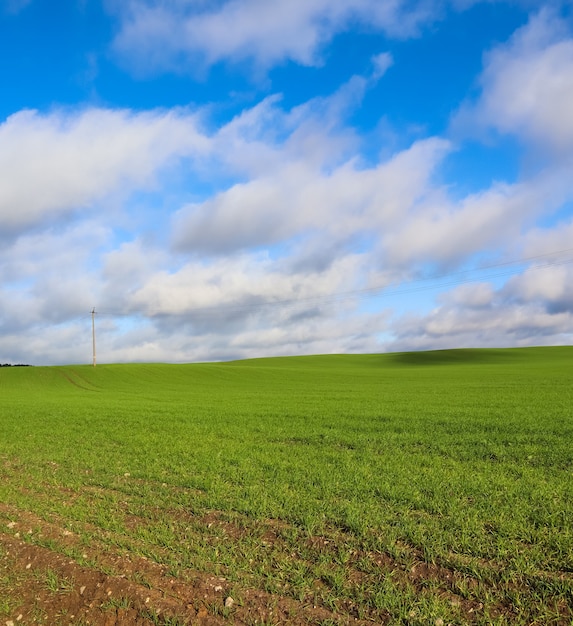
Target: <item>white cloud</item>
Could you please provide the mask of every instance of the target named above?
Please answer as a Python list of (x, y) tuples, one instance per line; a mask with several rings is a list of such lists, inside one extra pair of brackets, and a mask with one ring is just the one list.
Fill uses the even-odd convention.
[(119, 110), (90, 109), (75, 113), (61, 111), (43, 115), (35, 111), (23, 111), (11, 116), (0, 125), (0, 170), (3, 182), (0, 188), (0, 227), (5, 234), (19, 233), (30, 227), (60, 218), (87, 207), (114, 192), (128, 193), (135, 188), (150, 188), (160, 170), (172, 159), (199, 153), (206, 148), (207, 141), (197, 130), (195, 117), (180, 111), (137, 113)]
[[(141, 360), (181, 361), (226, 359), (279, 354), (376, 351), (380, 346), (374, 337), (384, 329), (387, 316), (383, 314), (358, 314), (352, 298), (332, 299), (331, 294), (351, 287), (364, 260), (358, 255), (347, 254), (326, 270), (293, 272), (288, 263), (249, 254), (236, 259), (221, 259), (210, 265), (192, 261), (173, 273), (163, 269), (165, 260), (161, 252), (133, 242), (105, 255), (105, 277), (78, 254), (75, 264), (66, 267), (67, 255), (53, 261), (50, 269), (24, 288), (23, 280), (32, 278), (36, 266), (30, 264), (13, 298), (7, 285), (0, 294), (0, 360), (39, 363), (89, 362), (91, 354), (89, 308), (96, 303), (98, 353), (101, 362)], [(76, 243), (70, 254), (82, 248), (81, 234), (76, 231), (68, 234)], [(64, 247), (70, 241), (61, 239), (43, 244), (48, 248)], [(27, 255), (29, 246), (21, 246), (11, 252)], [(22, 342), (23, 331), (27, 342)]]
[(0, 247), (0, 325), (5, 332), (20, 328), (30, 328), (36, 325), (60, 324), (85, 314), (98, 301), (99, 279), (92, 266), (94, 254), (109, 244), (112, 234), (109, 229), (96, 222), (87, 220), (65, 228), (48, 230), (41, 233), (24, 234), (13, 242)]
[(454, 201), (442, 192), (411, 206), (407, 219), (403, 219), (396, 229), (384, 237), (382, 248), (386, 259), (393, 264), (408, 265), (429, 262), (439, 266), (454, 267), (476, 253), (495, 249), (504, 250), (520, 248), (520, 236), (531, 227), (537, 219), (552, 216), (573, 194), (573, 181), (568, 180), (563, 169), (544, 172), (526, 182), (510, 184), (504, 183), (494, 183), (490, 188)]
[[(366, 254), (354, 253), (339, 242), (367, 224), (366, 213), (396, 215), (406, 199), (422, 193), (433, 166), (446, 146), (439, 140), (424, 141), (376, 168), (361, 170), (346, 158), (356, 138), (340, 127), (337, 116), (345, 105), (345, 93), (329, 101), (315, 102), (289, 112), (281, 112), (273, 100), (247, 111), (208, 138), (198, 133), (192, 120), (174, 113), (135, 114), (97, 110), (74, 115), (26, 113), (10, 118), (0, 130), (5, 169), (12, 168), (2, 206), (19, 206), (18, 214), (2, 213), (3, 224), (18, 235), (8, 239), (0, 255), (0, 324), (2, 328), (0, 351), (15, 361), (52, 362), (85, 360), (84, 327), (78, 320), (86, 318), (93, 305), (102, 313), (97, 324), (104, 325), (107, 313), (120, 316), (101, 330), (101, 357), (110, 360), (148, 359), (237, 358), (263, 348), (259, 343), (249, 351), (245, 343), (257, 332), (269, 339), (268, 352), (293, 353), (378, 347), (374, 339), (359, 332), (362, 323), (346, 317), (350, 299), (330, 301), (329, 295), (363, 286), (361, 276), (373, 273)], [(248, 209), (256, 225), (270, 207), (260, 199), (260, 189), (267, 183), (274, 203), (277, 195), (302, 182), (311, 204), (300, 195), (296, 207), (286, 206), (280, 242), (294, 234), (304, 235), (285, 257), (268, 250), (268, 237), (262, 239), (266, 251), (235, 254), (206, 263), (173, 256), (150, 234), (116, 245), (114, 227), (105, 211), (100, 211), (101, 198), (121, 189), (127, 207), (130, 195), (144, 189), (161, 168), (169, 168), (178, 157), (198, 154), (206, 158), (185, 160), (186, 173), (193, 180), (197, 171), (213, 177), (245, 176), (252, 196), (235, 210), (236, 220), (226, 207), (236, 185), (223, 192), (225, 211), (215, 214), (209, 246), (228, 245), (230, 251), (241, 250), (249, 233), (238, 228)], [(75, 339), (62, 351), (54, 345), (51, 359), (46, 351), (51, 336), (56, 343), (62, 335), (60, 324), (71, 325)], [(12, 339), (25, 330), (29, 338), (27, 359)], [(90, 208), (89, 221), (85, 212), (76, 220), (62, 219), (83, 206)], [(323, 231), (323, 219), (332, 222), (326, 232), (311, 243), (312, 230)], [(380, 333), (383, 316), (369, 316), (370, 322)], [(197, 350), (194, 337), (212, 337)], [(309, 220), (303, 213), (314, 206), (319, 212)], [(35, 176), (34, 194), (23, 181)], [(331, 122), (320, 128), (317, 118), (331, 117)], [(212, 174), (204, 169), (207, 162), (217, 164)], [(11, 163), (7, 156), (10, 146), (16, 146)], [(362, 194), (360, 211), (356, 211), (355, 199)], [(417, 171), (413, 185), (408, 170)]]
[[(569, 262), (565, 265), (558, 265), (541, 269), (533, 267), (520, 275), (512, 278), (505, 287), (504, 294), (521, 303), (526, 302), (536, 302), (545, 307), (549, 312), (560, 311), (567, 311), (573, 315), (573, 294), (570, 289), (573, 279), (573, 269)], [(570, 331), (573, 332), (573, 326)]]
[(413, 3), (402, 0), (275, 0), (231, 0), (210, 4), (199, 2), (175, 2), (171, 0), (133, 0), (125, 3), (110, 3), (110, 8), (120, 16), (121, 29), (114, 43), (115, 51), (140, 71), (161, 70), (194, 71), (198, 65), (210, 65), (225, 60), (233, 61), (253, 60), (257, 66), (266, 68), (290, 59), (304, 65), (316, 65), (321, 63), (320, 53), (323, 45), (337, 33), (346, 30), (352, 22), (397, 37), (411, 36), (416, 33), (420, 25), (434, 18), (437, 13), (436, 3), (419, 1)]
[(442, 295), (439, 299), (446, 304), (462, 305), (472, 309), (478, 309), (488, 307), (494, 303), (495, 291), (490, 283), (476, 282), (475, 283), (460, 286)]
[(373, 72), (372, 77), (373, 80), (379, 80), (388, 70), (394, 63), (394, 60), (392, 54), (388, 52), (384, 52), (379, 54), (372, 57)]
[[(477, 193), (456, 199), (439, 179), (443, 158), (454, 150), (451, 142), (437, 136), (419, 140), (387, 157), (362, 159), (363, 138), (345, 123), (370, 84), (391, 67), (390, 53), (374, 56), (370, 77), (355, 76), (330, 98), (317, 98), (286, 112), (274, 95), (207, 135), (199, 127), (198, 116), (183, 110), (140, 112), (94, 109), (76, 112), (20, 112), (0, 125), (0, 169), (5, 183), (0, 190), (0, 228), (6, 243), (0, 251), (0, 354), (25, 362), (90, 362), (89, 311), (94, 304), (100, 312), (98, 342), (102, 361), (155, 360), (210, 360), (269, 355), (338, 352), (374, 352), (381, 349), (380, 333), (396, 335), (386, 346), (397, 349), (570, 342), (572, 305), (567, 289), (573, 277), (567, 265), (545, 274), (532, 269), (498, 289), (488, 283), (465, 285), (439, 296), (437, 307), (427, 315), (396, 315), (391, 327), (387, 311), (362, 313), (360, 290), (388, 285), (435, 267), (452, 269), (490, 252), (500, 258), (541, 254), (571, 245), (572, 223), (540, 228), (573, 197), (573, 184), (567, 157), (519, 182), (497, 182)], [(350, 14), (364, 23), (366, 15), (374, 16), (373, 28), (383, 28), (382, 4), (368, 1), (293, 3), (284, 31), (254, 32), (255, 0), (213, 4), (173, 0), (169, 2), (135, 2), (121, 38), (136, 32), (147, 14), (150, 29), (174, 27), (159, 64), (172, 63), (177, 55), (203, 55), (207, 62), (248, 57), (263, 64), (287, 59), (317, 64), (323, 41), (345, 27)], [(549, 122), (563, 113), (557, 104), (545, 103), (540, 92), (562, 79), (564, 91), (551, 91), (568, 100), (568, 39), (555, 25), (558, 21), (542, 15), (486, 59), (482, 97), (471, 112), (474, 121), (566, 153), (568, 120), (562, 146)], [(158, 198), (153, 221), (159, 232), (116, 233), (115, 224)], [(512, 110), (503, 100), (503, 81), (529, 85), (534, 97)], [(216, 34), (239, 6), (246, 11), (226, 43)], [(197, 28), (208, 24), (212, 38), (181, 39), (181, 30)], [(403, 3), (386, 3), (389, 33)], [(148, 53), (165, 36), (160, 32), (141, 44)], [(531, 35), (544, 18), (549, 35)], [(171, 228), (172, 250), (161, 238)], [(195, 186), (197, 179), (207, 179), (209, 191)], [(119, 196), (113, 217), (107, 203)], [(301, 39), (291, 39), (296, 25), (301, 26)], [(21, 342), (22, 332), (29, 338), (24, 354)], [(162, 186), (176, 177), (179, 187)], [(541, 68), (529, 76), (525, 68)]]
[[(360, 255), (344, 255), (323, 271), (298, 273), (282, 266), (281, 262), (270, 259), (266, 254), (256, 255), (251, 254), (238, 257), (222, 258), (208, 264), (199, 261), (187, 263), (177, 272), (160, 271), (148, 276), (144, 285), (130, 295), (130, 301), (136, 310), (144, 312), (151, 316), (160, 315), (191, 315), (195, 313), (203, 315), (203, 309), (212, 309), (214, 314), (219, 307), (232, 308), (234, 316), (249, 317), (252, 306), (256, 309), (277, 303), (302, 301), (305, 308), (316, 306), (311, 301), (352, 287), (360, 264)], [(310, 304), (304, 302), (310, 298)]]
[(529, 23), (514, 34), (508, 43), (493, 50), (485, 57), (485, 68), (481, 78), (482, 94), (476, 105), (467, 105), (458, 116), (457, 125), (469, 127), (490, 127), (500, 132), (514, 134), (524, 141), (558, 154), (573, 151), (573, 41), (573, 37), (567, 23), (560, 19), (548, 8), (544, 8), (531, 18)]
[(243, 111), (217, 131), (213, 136), (213, 150), (224, 164), (239, 175), (250, 179), (275, 172), (285, 164), (303, 160), (313, 169), (331, 170), (359, 153), (359, 138), (352, 128), (344, 125), (344, 120), (358, 108), (365, 93), (368, 81), (361, 76), (354, 76), (329, 97), (314, 98), (288, 111), (281, 107), (281, 96), (277, 94), (268, 97), (258, 104)]
[[(178, 249), (194, 253), (222, 254), (255, 246), (267, 246), (320, 230), (322, 240), (332, 245), (366, 231), (377, 238), (383, 229), (395, 224), (428, 189), (433, 172), (450, 148), (449, 142), (436, 138), (420, 141), (386, 161), (370, 167), (363, 166), (356, 158), (355, 137), (333, 123), (318, 124), (316, 107), (309, 105), (288, 113), (280, 112), (270, 101), (265, 106), (254, 109), (229, 123), (213, 140), (220, 158), (227, 160), (227, 165), (247, 175), (248, 181), (234, 184), (203, 202), (187, 205), (179, 211), (174, 220), (174, 243)], [(338, 94), (334, 104), (320, 106), (320, 119), (328, 120), (332, 107), (336, 111), (343, 95)], [(265, 121), (270, 118), (282, 130), (279, 136), (267, 133)]]
[[(346, 317), (337, 317), (327, 310), (315, 312), (314, 316), (291, 317), (276, 315), (273, 319), (254, 315), (234, 326), (230, 318), (225, 324), (197, 325), (195, 330), (188, 326), (184, 333), (172, 323), (139, 328), (119, 334), (106, 329), (100, 329), (98, 351), (103, 362), (156, 361), (177, 362), (227, 360), (283, 355), (346, 353), (371, 353), (381, 350), (381, 344), (375, 338), (385, 326), (388, 317), (383, 314), (356, 314)], [(78, 353), (80, 361), (89, 362), (90, 347), (86, 342)]]
[[(454, 290), (444, 298), (441, 304), (426, 315), (406, 315), (395, 320), (389, 327), (395, 338), (386, 345), (387, 349), (394, 351), (425, 350), (467, 347), (502, 347), (540, 345), (567, 345), (573, 341), (573, 301), (569, 300), (565, 303), (556, 299), (560, 306), (550, 306), (545, 297), (557, 298), (564, 268), (551, 268), (542, 270), (531, 270), (498, 290), (487, 284), (465, 285)], [(541, 293), (541, 286), (548, 283), (553, 286)]]
[(549, 255), (548, 259), (555, 258), (554, 253), (560, 251), (567, 251), (570, 255), (573, 248), (573, 222), (572, 220), (558, 222), (554, 227), (538, 228), (534, 228), (528, 231), (524, 236), (521, 242), (523, 249), (524, 256), (529, 257), (543, 255)]
[[(11, 333), (3, 332), (0, 342), (0, 361), (33, 365), (83, 363), (89, 363), (91, 359), (91, 328), (87, 324), (73, 323), (63, 326), (28, 326), (25, 331)], [(25, 332), (25, 341), (21, 338)]]

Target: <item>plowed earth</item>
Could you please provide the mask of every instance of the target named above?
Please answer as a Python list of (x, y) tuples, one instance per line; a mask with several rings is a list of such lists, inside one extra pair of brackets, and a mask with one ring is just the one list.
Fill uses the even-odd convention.
[[(16, 626), (20, 624), (119, 626), (246, 624), (280, 624), (305, 625), (423, 623), (420, 618), (404, 621), (383, 608), (367, 609), (347, 600), (335, 600), (334, 610), (320, 602), (321, 593), (298, 599), (288, 592), (283, 595), (236, 583), (222, 576), (186, 569), (174, 570), (158, 560), (135, 555), (111, 537), (104, 542), (94, 526), (94, 540), (85, 540), (90, 533), (90, 525), (83, 522), (76, 532), (68, 531), (69, 524), (54, 515), (47, 521), (30, 512), (0, 503), (0, 604), (1, 626)], [(367, 582), (372, 572), (366, 573), (362, 565), (366, 559), (375, 570), (378, 578), (390, 577), (394, 583), (424, 594), (430, 589), (457, 612), (456, 624), (484, 624), (481, 583), (466, 574), (423, 561), (420, 554), (406, 565), (383, 553), (351, 553), (345, 566), (347, 584), (358, 586)], [(240, 541), (244, 529), (225, 520), (215, 511), (201, 518), (206, 530), (218, 525), (229, 541)], [(308, 536), (305, 551), (336, 558), (337, 546), (332, 537)], [(512, 605), (503, 601), (488, 609), (488, 618), (499, 618), (501, 623), (539, 623), (534, 621), (521, 622)], [(268, 520), (261, 548), (293, 549), (279, 544), (285, 541), (277, 531), (282, 522)], [(555, 619), (550, 623), (562, 625), (571, 624), (571, 608), (563, 603), (555, 606)], [(146, 525), (145, 519), (132, 515), (125, 518), (132, 529)], [(324, 581), (315, 580), (317, 592), (328, 586)], [(459, 594), (462, 581), (469, 591)], [(447, 624), (433, 618), (429, 624)]]
[[(90, 624), (96, 626), (174, 624), (218, 625), (232, 622), (236, 624), (276, 623), (302, 624), (323, 623), (329, 619), (333, 623), (348, 623), (328, 610), (257, 590), (242, 589), (240, 604), (228, 595), (230, 585), (225, 578), (188, 571), (176, 578), (169, 575), (168, 568), (145, 558), (114, 554), (98, 545), (84, 546), (75, 534), (44, 521), (29, 513), (2, 505), (1, 510), (13, 519), (0, 534), (2, 572), (0, 586), (4, 596), (16, 599), (5, 624)], [(61, 553), (67, 550), (72, 553), (78, 546), (83, 551), (81, 561), (90, 565), (83, 565)], [(34, 543), (34, 539), (44, 544), (57, 543), (58, 551)], [(352, 623), (373, 623), (352, 619)]]

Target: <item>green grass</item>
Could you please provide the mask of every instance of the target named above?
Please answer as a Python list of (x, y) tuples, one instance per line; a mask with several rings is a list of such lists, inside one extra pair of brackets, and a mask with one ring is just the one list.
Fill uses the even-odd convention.
[(42, 573), (42, 582), (49, 591), (53, 593), (59, 593), (73, 590), (73, 583), (74, 582), (60, 576), (56, 571), (49, 569)]
[[(55, 513), (70, 522), (92, 523), (120, 546), (160, 559), (163, 548), (173, 568), (199, 567), (228, 573), (273, 591), (286, 589), (292, 597), (308, 597), (314, 580), (323, 580), (325, 607), (343, 597), (371, 611), (384, 611), (397, 623), (430, 623), (426, 619), (461, 619), (429, 583), (423, 591), (409, 581), (380, 580), (366, 553), (387, 554), (406, 569), (419, 560), (460, 574), (458, 594), (485, 604), (484, 623), (526, 623), (535, 615), (551, 623), (555, 603), (573, 604), (573, 347), (499, 350), (464, 350), (401, 354), (263, 359), (221, 364), (166, 365), (162, 364), (0, 368), (0, 500), (46, 517)], [(199, 516), (213, 510), (247, 531), (232, 543), (217, 540), (218, 526), (193, 530), (192, 522), (157, 510)], [(276, 544), (262, 551), (256, 523), (268, 519), (285, 521)], [(301, 544), (301, 536), (340, 537), (339, 549), (325, 555)], [(126, 524), (125, 513), (146, 518), (147, 524), (131, 530)], [(362, 587), (347, 577), (349, 563), (366, 577)], [(286, 558), (291, 546), (296, 546), (296, 557)]]

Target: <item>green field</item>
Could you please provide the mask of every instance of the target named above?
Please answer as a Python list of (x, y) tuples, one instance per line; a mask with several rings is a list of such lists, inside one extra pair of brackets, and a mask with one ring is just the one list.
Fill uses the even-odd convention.
[[(573, 347), (260, 359), (220, 364), (147, 364), (16, 368), (0, 368), (0, 525), (5, 536), (64, 555), (83, 568), (129, 578), (134, 585), (153, 587), (140, 574), (114, 569), (109, 556), (141, 558), (160, 566), (181, 586), (203, 575), (220, 577), (235, 606), (226, 608), (212, 596), (166, 616), (148, 615), (152, 623), (225, 623), (270, 623), (509, 624), (572, 624), (573, 612)], [(21, 600), (28, 573), (7, 568), (0, 580), (0, 623), (19, 612), (32, 621), (30, 610)], [(24, 518), (68, 531), (61, 540), (44, 532), (18, 532)], [(115, 610), (138, 603), (127, 595), (106, 607)], [(44, 606), (35, 606), (36, 623), (47, 619)], [(51, 585), (60, 596), (66, 594), (64, 583)], [(97, 546), (97, 554), (86, 557), (85, 546)]]

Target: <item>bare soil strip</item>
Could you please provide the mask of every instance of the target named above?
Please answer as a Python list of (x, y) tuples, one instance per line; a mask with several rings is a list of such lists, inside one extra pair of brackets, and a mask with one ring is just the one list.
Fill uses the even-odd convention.
[[(198, 572), (185, 572), (183, 579), (170, 576), (166, 567), (143, 558), (110, 553), (95, 542), (90, 546), (81, 545), (77, 535), (26, 512), (1, 504), (0, 510), (12, 519), (0, 533), (0, 592), (14, 601), (7, 623), (22, 624), (40, 623), (52, 625), (65, 624), (89, 624), (94, 626), (176, 624), (218, 625), (231, 622), (235, 624), (280, 623), (296, 625), (330, 623), (371, 624), (371, 622), (338, 615), (325, 609), (254, 589), (242, 589), (240, 602), (229, 600), (229, 584), (224, 577), (214, 577)], [(82, 546), (82, 560), (94, 566), (81, 565), (61, 552)], [(56, 550), (29, 542), (35, 540), (56, 546)]]
[[(82, 522), (74, 522), (51, 514), (49, 521), (30, 512), (0, 503), (0, 597), (5, 599), (1, 608), (7, 624), (85, 625), (106, 626), (122, 625), (243, 624), (291, 624), (298, 626), (313, 624), (386, 624), (393, 617), (382, 609), (370, 611), (348, 599), (337, 599), (334, 610), (320, 602), (320, 592), (312, 599), (297, 599), (285, 589), (285, 595), (258, 589), (254, 578), (247, 575), (239, 586), (224, 575), (178, 568), (176, 572), (162, 561), (169, 562), (169, 548), (155, 547), (156, 560), (137, 555), (126, 546), (125, 537)], [(422, 554), (409, 546), (403, 546), (410, 555), (407, 564), (381, 552), (352, 550), (346, 556), (344, 567), (348, 585), (359, 587), (376, 578), (391, 577), (393, 584), (414, 590), (418, 594), (436, 593), (456, 610), (464, 624), (484, 622), (484, 604), (479, 600), (484, 592), (494, 592), (488, 583), (452, 568), (424, 562)], [(229, 542), (239, 542), (253, 524), (259, 525), (260, 545), (301, 563), (320, 555), (335, 562), (339, 555), (339, 547), (346, 544), (345, 536), (308, 536), (299, 553), (294, 553), (281, 533), (289, 526), (280, 520), (245, 520), (229, 521), (228, 516), (214, 510), (199, 517), (182, 511), (156, 511), (157, 515), (168, 516), (173, 523), (204, 528), (205, 532), (218, 528)], [(489, 605), (489, 617), (504, 617), (508, 624), (516, 620), (511, 604)], [(144, 529), (156, 520), (123, 512), (125, 524), (131, 529)], [(555, 607), (556, 617), (554, 624), (570, 624), (571, 608), (563, 604)], [(539, 572), (539, 577), (549, 580), (556, 574)], [(323, 580), (316, 580), (317, 593), (326, 586)], [(137, 540), (132, 537), (129, 543), (137, 549)], [(562, 580), (571, 574), (563, 573)]]

